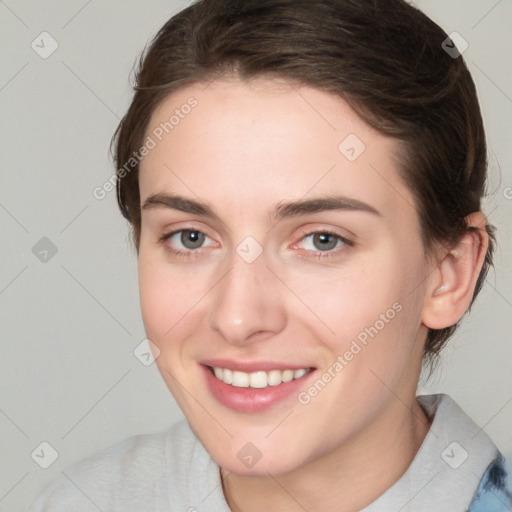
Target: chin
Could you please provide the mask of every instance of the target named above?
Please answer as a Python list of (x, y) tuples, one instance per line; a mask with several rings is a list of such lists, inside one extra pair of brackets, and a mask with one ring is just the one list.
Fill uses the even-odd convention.
[(219, 459), (212, 457), (219, 466), (226, 471), (237, 476), (246, 477), (268, 477), (269, 475), (276, 476), (290, 472), (298, 468), (300, 463), (297, 461), (290, 461), (276, 460), (273, 458), (265, 461), (263, 456), (251, 467), (247, 467), (237, 458), (230, 458), (222, 457)]

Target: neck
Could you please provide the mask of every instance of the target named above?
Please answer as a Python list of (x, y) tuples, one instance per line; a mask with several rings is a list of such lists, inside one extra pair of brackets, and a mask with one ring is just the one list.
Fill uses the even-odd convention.
[(250, 477), (231, 474), (221, 469), (224, 495), (232, 512), (254, 512), (264, 510), (293, 512), (334, 510), (345, 512), (363, 509), (381, 495), (403, 475), (413, 460), (430, 427), (430, 421), (414, 397), (410, 409), (401, 401), (393, 399), (377, 418), (354, 438), (326, 455), (288, 473), (263, 477)]

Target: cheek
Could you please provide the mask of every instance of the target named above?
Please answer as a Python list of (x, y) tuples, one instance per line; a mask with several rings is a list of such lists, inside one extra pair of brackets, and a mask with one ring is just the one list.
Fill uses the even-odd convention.
[(172, 301), (171, 284), (161, 272), (158, 263), (152, 262), (151, 258), (147, 257), (142, 248), (139, 254), (138, 272), (139, 274), (139, 293), (143, 320), (146, 332), (149, 338), (159, 345), (159, 342), (169, 328), (171, 328), (173, 319), (169, 316), (173, 309), (169, 307)]
[[(406, 255), (402, 248), (390, 247), (365, 261), (361, 261), (337, 275), (333, 273), (320, 279), (310, 279), (308, 286), (299, 287), (299, 279), (295, 284), (294, 290), (299, 290), (300, 296), (307, 298), (307, 303), (310, 308), (322, 322), (318, 322), (317, 337), (327, 345), (331, 353), (342, 355), (348, 351), (347, 357), (367, 366), (371, 363), (379, 364), (383, 369), (387, 366), (397, 366), (406, 364), (415, 343), (421, 317), (421, 283), (423, 274), (422, 257), (417, 249)], [(331, 333), (327, 334), (326, 325)]]
[(334, 336), (344, 338), (357, 335), (359, 331), (372, 325), (379, 320), (381, 314), (385, 314), (390, 310), (388, 316), (393, 317), (395, 312), (393, 305), (397, 302), (402, 302), (404, 295), (403, 282), (390, 257), (388, 265), (382, 257), (376, 265), (374, 261), (361, 261), (336, 269), (328, 273), (321, 269), (311, 273), (306, 280), (303, 275), (289, 276), (290, 287), (318, 318), (324, 322)]
[(158, 345), (175, 338), (178, 331), (183, 328), (183, 321), (186, 317), (188, 323), (195, 314), (196, 306), (205, 292), (205, 284), (204, 280), (193, 279), (193, 275), (180, 269), (179, 265), (171, 264), (167, 261), (165, 255), (141, 243), (139, 254), (138, 265), (139, 292), (142, 316), (147, 335)]
[(193, 312), (193, 305), (199, 300), (195, 295), (198, 290), (191, 289), (190, 280), (158, 255), (141, 244), (138, 263), (139, 285), (139, 291), (142, 317), (146, 336), (155, 344), (159, 351), (155, 362), (162, 377), (169, 389), (183, 411), (190, 413), (190, 405), (180, 383), (185, 380), (188, 368), (182, 354), (186, 348), (188, 322)]
[(147, 336), (162, 350), (164, 349), (164, 340), (172, 338), (174, 327), (186, 313), (186, 299), (188, 290), (177, 272), (170, 272), (170, 268), (154, 257), (142, 247), (139, 253), (138, 271), (139, 277), (139, 291), (141, 310), (144, 325)]

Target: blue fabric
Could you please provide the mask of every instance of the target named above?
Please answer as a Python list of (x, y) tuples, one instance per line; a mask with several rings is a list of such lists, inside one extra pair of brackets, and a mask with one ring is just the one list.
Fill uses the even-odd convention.
[(507, 479), (511, 480), (509, 473), (512, 469), (512, 462), (506, 467), (504, 457), (500, 454), (489, 466), (483, 476), (467, 512), (512, 512), (512, 488), (507, 483)]

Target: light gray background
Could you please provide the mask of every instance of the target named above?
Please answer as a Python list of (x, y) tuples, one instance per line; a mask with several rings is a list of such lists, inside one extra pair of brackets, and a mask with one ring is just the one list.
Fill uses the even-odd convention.
[[(182, 416), (154, 366), (143, 366), (132, 351), (145, 338), (139, 311), (135, 255), (128, 242), (128, 228), (117, 209), (114, 192), (100, 202), (91, 195), (114, 171), (108, 155), (109, 139), (131, 100), (130, 70), (145, 43), (170, 16), (182, 8), (187, 2), (156, 0), (143, 2), (83, 0), (43, 2), (8, 0), (0, 1), (2, 60), (0, 75), (0, 102), (2, 115), (0, 213), (2, 232), (2, 261), (0, 279), (1, 332), (0, 423), (1, 438), (0, 511), (21, 511), (59, 472), (78, 460), (137, 433), (162, 431)], [(476, 81), (489, 140), (491, 170), (490, 195), (484, 209), (498, 229), (500, 245), (496, 255), (496, 273), (492, 273), (473, 311), (444, 353), (442, 366), (422, 392), (448, 392), (506, 453), (512, 453), (512, 345), (510, 335), (512, 308), (512, 187), (511, 121), (512, 115), (511, 32), (512, 0), (426, 0), (415, 2), (448, 32), (457, 31), (470, 43), (464, 56)], [(58, 452), (58, 459), (45, 471), (30, 456), (44, 440)], [(58, 42), (58, 49), (45, 60), (30, 45), (45, 30)], [(43, 237), (49, 238), (59, 251), (45, 263), (36, 258), (31, 248)]]

